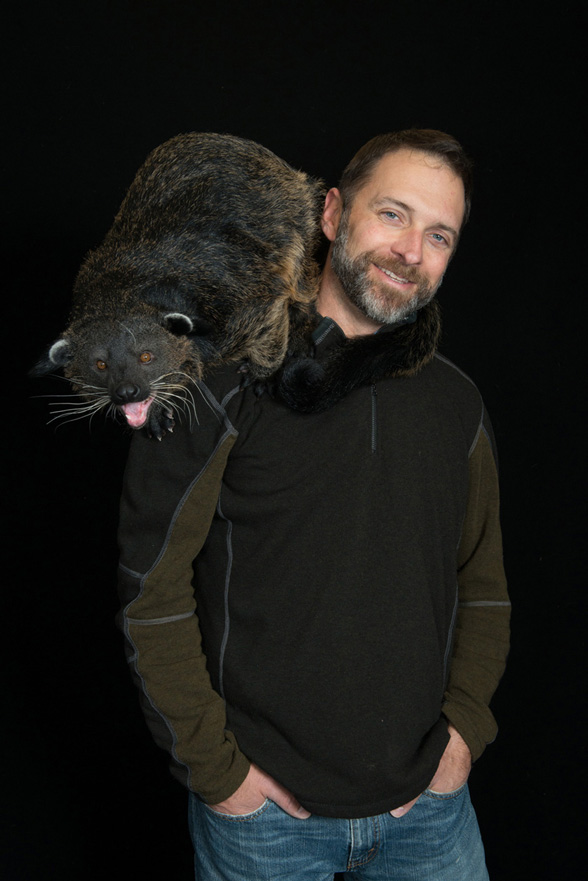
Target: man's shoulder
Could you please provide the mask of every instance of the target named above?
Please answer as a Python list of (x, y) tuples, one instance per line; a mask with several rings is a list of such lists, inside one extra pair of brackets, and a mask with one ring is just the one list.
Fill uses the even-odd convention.
[(245, 374), (239, 370), (239, 364), (234, 364), (222, 365), (206, 370), (199, 384), (210, 392), (220, 403), (227, 397), (239, 391), (243, 384)]
[(240, 368), (240, 364), (236, 362), (229, 364), (215, 366), (206, 370), (202, 378), (196, 382), (196, 387), (192, 391), (199, 409), (205, 409), (216, 414), (215, 418), (230, 422), (235, 429), (239, 430), (239, 425), (254, 414), (257, 397), (256, 389), (253, 383), (248, 382), (246, 370)]
[(472, 378), (456, 364), (448, 358), (440, 353), (436, 352), (430, 363), (431, 373), (434, 381), (450, 390), (455, 390), (455, 393), (463, 395), (465, 399), (477, 400), (481, 399), (480, 391)]
[(234, 363), (213, 367), (205, 372), (203, 378), (197, 382), (197, 390), (193, 391), (194, 396), (199, 399), (198, 409), (206, 412), (205, 420), (210, 420), (222, 423), (233, 432), (240, 434), (251, 422), (259, 417), (259, 402), (268, 396), (252, 382), (249, 382), (246, 370), (240, 369), (240, 363)]
[(480, 425), (484, 418), (485, 410), (483, 399), (477, 385), (469, 375), (448, 358), (437, 352), (429, 364), (422, 372), (424, 381), (428, 383), (435, 399), (440, 407), (451, 405), (454, 410), (458, 411), (461, 417), (474, 428)]

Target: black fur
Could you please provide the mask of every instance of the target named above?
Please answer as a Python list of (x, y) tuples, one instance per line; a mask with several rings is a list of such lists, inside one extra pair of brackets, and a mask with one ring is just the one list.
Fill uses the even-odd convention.
[(329, 408), (351, 391), (359, 387), (372, 384), (386, 377), (412, 375), (430, 361), (436, 349), (440, 334), (439, 308), (436, 301), (432, 301), (417, 312), (415, 321), (390, 330), (384, 329), (375, 334), (348, 339), (342, 336), (339, 345), (331, 349), (325, 358), (316, 361), (300, 360), (285, 364), (277, 392), (279, 397), (292, 408), (304, 412), (320, 412)]

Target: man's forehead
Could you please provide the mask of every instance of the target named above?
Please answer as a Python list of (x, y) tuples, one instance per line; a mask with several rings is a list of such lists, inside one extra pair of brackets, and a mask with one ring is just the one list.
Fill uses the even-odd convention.
[(439, 156), (415, 149), (401, 148), (401, 149), (387, 153), (377, 161), (366, 179), (356, 193), (356, 197), (362, 195), (364, 201), (377, 206), (387, 199), (411, 207), (413, 200), (422, 200), (433, 209), (437, 206), (445, 215), (448, 211), (459, 228), (465, 208), (465, 195), (463, 182), (458, 174)]

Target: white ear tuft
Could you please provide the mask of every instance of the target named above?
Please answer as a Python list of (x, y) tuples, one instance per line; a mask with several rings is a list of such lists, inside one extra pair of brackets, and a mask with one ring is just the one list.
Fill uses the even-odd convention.
[(188, 335), (193, 329), (193, 323), (189, 316), (182, 313), (174, 312), (166, 314), (163, 318), (163, 325), (171, 332), (177, 335)]
[(70, 354), (70, 348), (69, 343), (66, 339), (62, 338), (53, 343), (48, 352), (48, 357), (51, 362), (57, 366), (63, 366), (66, 364)]
[(29, 376), (38, 377), (43, 376), (52, 372), (57, 368), (62, 368), (67, 364), (71, 357), (71, 351), (70, 344), (66, 338), (61, 338), (52, 344), (40, 360), (34, 366), (29, 372)]

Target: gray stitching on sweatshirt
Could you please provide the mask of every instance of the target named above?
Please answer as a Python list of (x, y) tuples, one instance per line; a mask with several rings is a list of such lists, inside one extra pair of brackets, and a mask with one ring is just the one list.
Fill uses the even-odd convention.
[(219, 653), (219, 692), (224, 701), (225, 698), (223, 681), (224, 665), (224, 658), (228, 642), (230, 627), (229, 600), (230, 579), (232, 570), (233, 555), (232, 544), (232, 521), (228, 520), (223, 514), (219, 497), (217, 508), (218, 515), (224, 520), (227, 525), (226, 546), (227, 544), (227, 559), (225, 579), (224, 598), (224, 631)]
[(136, 625), (143, 626), (155, 625), (169, 623), (193, 617), (193, 612), (185, 613), (153, 619), (135, 619), (130, 617), (126, 617), (128, 622)]

